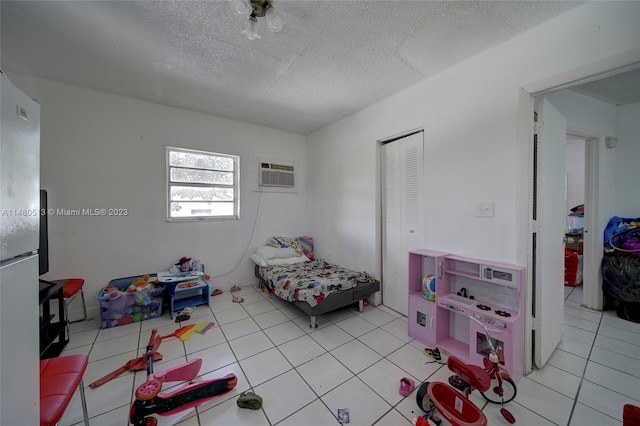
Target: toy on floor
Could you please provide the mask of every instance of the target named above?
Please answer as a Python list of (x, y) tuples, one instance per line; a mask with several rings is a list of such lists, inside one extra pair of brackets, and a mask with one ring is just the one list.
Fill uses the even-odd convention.
[(433, 421), (422, 416), (417, 416), (417, 414), (416, 413), (412, 411), (413, 420), (412, 421), (413, 426), (433, 426), (437, 424), (433, 422)]
[(196, 332), (203, 335), (207, 332), (206, 331), (215, 326), (215, 322), (200, 322), (202, 323), (193, 324), (182, 327), (178, 329), (173, 333), (168, 335), (162, 336), (162, 339), (173, 337), (178, 337), (182, 341), (188, 341), (190, 338), (192, 333)]
[[(198, 374), (203, 360), (198, 358), (160, 373), (153, 373), (153, 359), (155, 342), (163, 339), (157, 335), (157, 329), (153, 329), (145, 356), (147, 360), (147, 380), (137, 388), (135, 394), (136, 398), (131, 407), (129, 420), (135, 426), (157, 426), (157, 418), (147, 416), (154, 414), (168, 416), (197, 406), (230, 391), (237, 385), (238, 379), (234, 374), (230, 373), (223, 377), (192, 382)], [(172, 387), (166, 392), (161, 392), (163, 383), (176, 381), (188, 382), (181, 387)]]
[(344, 424), (349, 423), (350, 419), (349, 411), (348, 408), (338, 408), (338, 421), (342, 424)]
[(263, 401), (260, 396), (251, 391), (245, 391), (239, 396), (236, 402), (238, 407), (242, 408), (246, 408), (256, 410), (261, 409)]
[(468, 317), (483, 327), (490, 349), (489, 356), (483, 359), (484, 367), (466, 364), (454, 356), (448, 356), (447, 367), (456, 374), (449, 378), (449, 386), (442, 382), (426, 382), (420, 386), (416, 394), (416, 401), (419, 407), (426, 412), (426, 418), (436, 424), (440, 424), (441, 420), (435, 417), (435, 411), (443, 417), (453, 426), (487, 426), (487, 419), (484, 413), (468, 398), (473, 389), (478, 389), (486, 400), (493, 403), (499, 403), (503, 406), (499, 411), (507, 422), (513, 424), (517, 419), (504, 407), (505, 403), (514, 399), (517, 392), (515, 384), (505, 369), (500, 365), (504, 365), (504, 355), (501, 347), (496, 349), (487, 327), (473, 316)]
[(407, 377), (403, 377), (400, 381), (399, 393), (404, 396), (408, 396), (415, 389), (415, 385), (413, 380), (412, 379)]
[[(147, 358), (143, 355), (141, 357), (129, 360), (125, 365), (97, 380), (89, 385), (92, 390), (116, 378), (123, 373), (127, 371), (132, 371), (132, 372), (144, 370), (147, 368)], [(161, 342), (161, 338), (159, 336), (153, 341), (151, 350), (153, 351), (153, 361), (159, 361), (163, 359), (162, 355), (157, 350)]]

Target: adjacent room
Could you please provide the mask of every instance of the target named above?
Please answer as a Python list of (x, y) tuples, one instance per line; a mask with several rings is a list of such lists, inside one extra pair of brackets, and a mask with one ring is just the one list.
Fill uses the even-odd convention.
[(2, 113), (0, 220), (0, 425), (123, 425), (507, 425), (640, 425), (640, 204), (640, 1), (305, 1), (289, 0), (149, 1), (1, 1), (0, 6), (0, 54)]

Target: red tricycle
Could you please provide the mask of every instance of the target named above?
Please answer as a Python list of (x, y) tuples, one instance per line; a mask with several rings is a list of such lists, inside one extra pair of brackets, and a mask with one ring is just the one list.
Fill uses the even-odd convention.
[[(233, 374), (229, 374), (223, 377), (194, 382), (202, 363), (202, 359), (198, 358), (160, 373), (153, 373), (154, 344), (157, 349), (162, 338), (157, 335), (157, 329), (153, 329), (145, 354), (147, 365), (147, 380), (137, 388), (135, 395), (136, 399), (133, 403), (130, 410), (130, 423), (136, 426), (156, 426), (157, 420), (153, 417), (147, 417), (154, 413), (165, 417), (199, 405), (232, 390), (237, 384), (237, 377)], [(181, 381), (188, 382), (185, 386), (174, 389), (170, 392), (161, 392), (163, 382)]]
[(468, 398), (473, 389), (477, 389), (487, 401), (502, 404), (501, 415), (511, 424), (515, 423), (515, 417), (503, 405), (514, 399), (517, 392), (516, 386), (506, 369), (501, 366), (505, 364), (503, 348), (496, 349), (487, 327), (473, 316), (468, 317), (482, 326), (485, 331), (490, 350), (489, 356), (483, 359), (484, 367), (465, 363), (453, 355), (448, 357), (447, 366), (455, 375), (449, 378), (449, 386), (442, 382), (426, 382), (421, 385), (416, 394), (416, 400), (419, 407), (426, 412), (422, 424), (427, 423), (427, 419), (438, 425), (442, 422), (435, 417), (435, 410), (453, 426), (487, 426), (487, 419), (483, 412)]

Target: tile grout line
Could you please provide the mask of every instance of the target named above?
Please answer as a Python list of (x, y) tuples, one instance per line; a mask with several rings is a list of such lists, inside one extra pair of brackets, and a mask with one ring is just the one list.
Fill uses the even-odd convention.
[[(571, 408), (567, 425), (570, 425), (574, 414), (582, 386), (586, 372), (588, 368), (590, 357), (591, 359), (591, 354), (595, 345), (595, 341), (597, 337), (602, 321), (602, 314), (601, 314), (597, 329), (595, 333), (594, 340), (590, 347), (589, 353), (586, 359), (585, 365), (582, 373), (580, 377), (580, 381), (574, 398), (573, 399), (573, 404)], [(607, 413), (601, 413), (605, 415)], [(574, 292), (572, 291), (570, 294)]]
[[(345, 330), (340, 327), (337, 323), (351, 318), (350, 317), (342, 318), (339, 321), (335, 322), (323, 315), (328, 322), (332, 325), (336, 325), (340, 330), (344, 332), (352, 338), (349, 341), (337, 346), (330, 350), (328, 350), (316, 341), (317, 344), (325, 351), (323, 354), (313, 358), (300, 365), (299, 367), (321, 356), (328, 354), (341, 365), (345, 368), (351, 373), (352, 373), (352, 377), (350, 377), (346, 380), (338, 384), (323, 394), (326, 395), (354, 378), (357, 378), (367, 387), (386, 402), (388, 402), (357, 375), (360, 373), (354, 373), (345, 365), (330, 352), (351, 342), (355, 341), (359, 341), (359, 339), (350, 334)], [(322, 398), (323, 397), (317, 394), (317, 393), (305, 379), (297, 369), (297, 367), (293, 367), (293, 368), (303, 381), (314, 393), (319, 401), (326, 407), (329, 412), (331, 412), (330, 408)], [(293, 416), (295, 412), (280, 421), (281, 422), (287, 418)], [(304, 406), (306, 407), (316, 401), (315, 400)], [(313, 333), (305, 334), (312, 339), (314, 338), (309, 335)], [(351, 317), (356, 317), (356, 314), (351, 314)], [(375, 326), (375, 325), (363, 318), (362, 319), (370, 323)], [(286, 356), (280, 351), (283, 356), (286, 360)], [(389, 410), (393, 409), (392, 405)], [(380, 420), (381, 419), (377, 419), (376, 422)], [(334, 419), (338, 422), (337, 418)], [(381, 360), (385, 358), (383, 357)]]
[[(218, 321), (218, 325), (229, 349), (233, 355), (235, 362), (226, 366), (220, 368), (228, 367), (229, 365), (236, 364), (246, 379), (250, 390), (254, 392), (256, 387), (252, 385), (234, 350), (230, 343), (230, 341), (222, 328), (222, 326), (219, 322), (212, 309), (210, 305), (209, 307), (215, 320)], [(261, 332), (263, 331), (259, 324), (253, 319), (253, 315), (250, 314), (242, 303), (239, 303), (240, 307), (248, 314), (250, 319), (254, 322)], [(201, 424), (200, 417), (200, 413), (199, 406), (195, 406), (195, 410), (199, 426)], [(272, 424), (263, 406), (260, 409), (270, 425)], [(202, 411), (203, 413), (213, 408), (220, 404), (214, 406)], [(239, 321), (241, 320), (232, 321), (232, 322), (228, 324)], [(245, 336), (241, 336), (236, 339), (244, 337)], [(266, 337), (269, 338), (269, 336), (265, 334)], [(260, 303), (259, 301), (254, 303)], [(271, 343), (273, 344), (273, 340)], [(266, 351), (262, 351), (261, 353)]]
[[(233, 348), (227, 339), (227, 343), (234, 356), (239, 367), (242, 372), (250, 385), (251, 391), (255, 392), (256, 387), (263, 384), (275, 379), (281, 376), (287, 372), (282, 373), (262, 383), (258, 384), (254, 386), (250, 383), (249, 379), (234, 351)], [(268, 336), (260, 326), (258, 322), (253, 319), (253, 315), (246, 310), (245, 305), (241, 307), (248, 313), (250, 318), (255, 322), (259, 329), (274, 346), (283, 357), (289, 364), (293, 369), (293, 366), (280, 350), (273, 340)], [(268, 423), (272, 426), (274, 425), (264, 407), (263, 405), (260, 409), (263, 413)], [(252, 358), (251, 357), (267, 351), (273, 349), (271, 348), (250, 356), (244, 359)]]
[[(600, 318), (598, 322), (598, 326), (596, 330), (594, 339), (590, 347), (589, 353), (587, 356), (585, 364), (576, 393), (569, 417), (568, 424), (569, 426), (571, 424), (571, 420), (575, 412), (583, 382), (585, 381), (585, 377), (589, 364), (591, 360), (591, 355), (596, 344), (595, 344), (601, 327), (603, 324), (604, 314), (603, 310), (600, 314)], [(569, 298), (576, 288), (573, 288), (569, 294), (565, 299), (565, 303)], [(598, 410), (594, 410), (606, 416), (611, 417), (609, 415)], [(610, 390), (614, 393), (616, 391)]]
[[(288, 359), (285, 354), (281, 351), (279, 345), (276, 344), (268, 334), (263, 331), (265, 330), (261, 328), (260, 331), (264, 333), (267, 338), (273, 344), (275, 349), (277, 349), (281, 356), (290, 364), (292, 368), (286, 372), (278, 375), (260, 384), (261, 385), (273, 380), (291, 371), (294, 371), (304, 383), (308, 386), (311, 391), (315, 394), (316, 398), (297, 410), (290, 414), (286, 416), (274, 424), (280, 423), (290, 417), (296, 414), (296, 412), (310, 405), (317, 400), (321, 401), (330, 412), (330, 410), (321, 398), (305, 379), (297, 369)], [(309, 336), (311, 338), (308, 333), (304, 330), (292, 319), (287, 317), (288, 321), (283, 322), (283, 324), (290, 322), (295, 326), (301, 329), (305, 334), (296, 338), (290, 340), (282, 343), (283, 344), (296, 340), (297, 338), (301, 338), (305, 336)], [(270, 425), (273, 426), (274, 425), (265, 412), (265, 416)], [(320, 345), (325, 352), (320, 357), (330, 352)], [(300, 365), (303, 365), (312, 360), (319, 357), (315, 357)], [(336, 387), (341, 385), (343, 382), (336, 386)], [(276, 309), (280, 309), (276, 307)], [(238, 359), (238, 363), (240, 362)]]
[[(362, 343), (359, 338), (352, 335), (338, 325), (339, 322), (349, 319), (352, 317), (360, 317), (356, 314), (351, 314), (351, 317), (342, 318), (335, 322), (325, 317), (326, 320), (332, 325), (336, 325), (339, 329), (347, 334), (351, 338), (349, 341), (337, 346), (331, 350), (327, 350), (324, 346), (320, 345), (325, 352), (321, 355), (305, 362), (302, 365), (306, 364), (314, 359), (315, 359), (326, 354), (328, 354), (341, 365), (349, 371), (353, 376), (344, 381), (338, 384), (323, 394), (326, 395), (344, 384), (350, 380), (354, 378), (358, 378), (360, 382), (361, 382), (367, 387), (375, 394), (377, 395), (383, 400), (388, 403), (387, 401), (365, 382), (357, 376), (362, 372), (358, 373), (352, 372), (349, 368), (332, 354), (331, 351), (336, 349), (349, 343), (354, 341), (358, 341)], [(332, 410), (327, 406), (325, 402), (322, 398), (323, 397), (317, 394), (317, 393), (306, 380), (297, 369), (298, 368), (292, 365), (292, 368), (317, 397), (314, 400), (302, 407), (303, 408), (309, 405), (318, 400), (326, 407), (329, 412)], [(378, 419), (374, 422), (378, 422), (382, 418), (389, 412), (394, 409), (395, 405), (388, 404), (390, 405), (390, 409), (386, 412)], [(280, 351), (279, 346), (272, 342), (284, 358), (289, 362), (285, 355)], [(296, 413), (294, 412), (289, 415), (278, 422), (279, 423), (292, 416)], [(360, 318), (363, 320), (379, 328), (382, 328), (377, 326), (364, 318)], [(375, 363), (377, 363), (387, 358), (378, 353), (382, 358)], [(285, 372), (273, 378), (268, 380), (267, 382), (285, 374)], [(313, 333), (304, 333), (312, 339), (314, 338), (309, 335)], [(394, 363), (388, 359), (388, 361), (395, 365), (402, 370), (402, 368), (398, 366)], [(404, 345), (397, 349), (398, 350), (403, 347), (409, 343), (405, 343)], [(290, 319), (296, 326), (300, 327), (300, 326)], [(397, 318), (395, 318), (387, 322), (388, 323), (393, 321)], [(271, 339), (267, 334), (267, 338)], [(271, 423), (271, 422), (267, 417), (267, 420)], [(398, 403), (402, 402), (403, 399)], [(337, 417), (335, 420), (337, 421)]]
[[(391, 406), (388, 410), (382, 413), (380, 417), (372, 421), (372, 424), (377, 424), (386, 416), (394, 410), (398, 411), (403, 419), (409, 419), (396, 408), (403, 403), (407, 397), (402, 398), (397, 404), (391, 404), (370, 386), (361, 378), (357, 376), (367, 369), (366, 368), (358, 373), (353, 372), (341, 361), (334, 355), (331, 351), (348, 344), (357, 341), (364, 344), (359, 337), (355, 337), (337, 324), (340, 322), (355, 317), (366, 321), (374, 326), (378, 329), (382, 329), (382, 326), (379, 326), (364, 318), (360, 315), (350, 312), (349, 316), (340, 318), (335, 320), (325, 319), (331, 325), (336, 325), (340, 331), (344, 331), (349, 337), (349, 341), (337, 346), (330, 351), (326, 349), (321, 345), (320, 346), (324, 351), (321, 356), (328, 353), (342, 366), (352, 373), (353, 376), (324, 393), (325, 396), (354, 377), (358, 378), (362, 384), (363, 384), (376, 395), (377, 395)], [(279, 347), (286, 343), (306, 336), (313, 339), (315, 341), (312, 336), (313, 332), (308, 333), (303, 329), (304, 334), (281, 344), (276, 345), (269, 335), (267, 335), (253, 315), (250, 314), (246, 308), (246, 306), (241, 304), (243, 310), (247, 313), (254, 323), (258, 324), (258, 328), (257, 333), (259, 331), (263, 333), (271, 344), (273, 344), (273, 348), (277, 349), (279, 354), (287, 361), (292, 368), (283, 373), (281, 373), (274, 377), (260, 384), (261, 385), (270, 381), (276, 379), (293, 370), (311, 390), (315, 396), (315, 398), (306, 404), (298, 408), (290, 414), (274, 423), (267, 415), (263, 408), (263, 413), (268, 424), (272, 426), (283, 422), (297, 413), (319, 400), (322, 405), (330, 412), (336, 422), (335, 414), (330, 409), (325, 402), (301, 375), (297, 369), (287, 358)], [(590, 361), (600, 365), (603, 365), (591, 360), (596, 344), (596, 339), (603, 331), (603, 326), (610, 326), (616, 328), (615, 325), (606, 324), (604, 316), (601, 312), (600, 314), (600, 320), (596, 323), (598, 324), (595, 333), (589, 330), (585, 330), (578, 327), (572, 326), (578, 329), (594, 334), (595, 337), (591, 343), (586, 360), (575, 396), (573, 399), (573, 403), (569, 415), (567, 424), (571, 424), (571, 419), (574, 417), (578, 403), (578, 397), (582, 389), (582, 384), (585, 382), (593, 383), (585, 377)], [(374, 365), (384, 359), (404, 372), (407, 372), (404, 368), (389, 359), (388, 357), (408, 346), (413, 347), (410, 342), (405, 342), (403, 339), (403, 343), (401, 346), (385, 356), (383, 356), (365, 344), (365, 346), (381, 357), (381, 358), (372, 365)], [(224, 341), (229, 347), (235, 363), (237, 363), (240, 370), (246, 376), (246, 374), (242, 368), (240, 361), (237, 357), (235, 352), (231, 346), (230, 341), (218, 323), (218, 325), (221, 329), (221, 333), (224, 339)], [(198, 425), (206, 425), (200, 419), (200, 413), (197, 406), (193, 414), (189, 419), (195, 418)], [(302, 330), (302, 326), (295, 320), (285, 315), (287, 319), (284, 323), (276, 324), (270, 327), (269, 328), (286, 323), (292, 323)], [(99, 329), (91, 344), (84, 346), (89, 346), (89, 354), (93, 349), (95, 344), (98, 340), (99, 334), (102, 329)], [(141, 322), (140, 328), (138, 332), (138, 347), (142, 339), (142, 333), (149, 330), (142, 330), (142, 325), (145, 324)], [(274, 310), (284, 314), (284, 307), (276, 305)], [(565, 304), (569, 298), (577, 288), (573, 288), (569, 294), (565, 298)], [(439, 368), (430, 374), (425, 380), (426, 381), (440, 370), (441, 366)], [(184, 354), (188, 358), (186, 344), (182, 342)], [(229, 399), (225, 400), (225, 401), (210, 407), (206, 411), (229, 401)], [(132, 395), (135, 387), (135, 374), (132, 380)], [(124, 405), (113, 409), (108, 412), (120, 410), (127, 405)], [(578, 319), (595, 323), (594, 321), (577, 316)], [(214, 308), (209, 305), (209, 309), (216, 320), (215, 315), (213, 312)], [(397, 319), (401, 319), (402, 317), (394, 318), (384, 324), (391, 323)], [(600, 411), (597, 412), (600, 413), (604, 416), (614, 418), (607, 414)], [(532, 411), (528, 408), (519, 404), (517, 405), (529, 411)], [(186, 417), (179, 422), (189, 422)], [(254, 390), (255, 386), (251, 386), (250, 382), (248, 382), (250, 388)], [(572, 305), (564, 305), (574, 308), (579, 309)], [(251, 356), (254, 356), (265, 351), (261, 351)], [(388, 314), (385, 310), (381, 309), (379, 310), (387, 314)], [(85, 331), (89, 331), (87, 330), (78, 330), (75, 332)], [(257, 294), (260, 294), (258, 290), (255, 290)], [(310, 359), (301, 365), (308, 363)], [(386, 331), (390, 334), (395, 337), (395, 335)], [(625, 356), (623, 353), (619, 355)], [(619, 329), (624, 330), (624, 327)], [(620, 393), (615, 391), (611, 390), (613, 392)], [(482, 409), (486, 408), (487, 404)], [(242, 338), (241, 336), (236, 339)], [(563, 325), (569, 325), (568, 323)], [(140, 348), (136, 349), (140, 351)], [(255, 302), (260, 303), (261, 301)], [(103, 413), (99, 415), (106, 414)], [(265, 312), (260, 313), (264, 314)], [(318, 357), (314, 357), (313, 359)]]
[[(260, 326), (254, 319), (252, 314), (248, 312), (245, 306), (241, 305), (242, 307), (252, 320), (255, 322), (259, 329), (260, 330), (255, 332), (262, 332), (271, 343), (274, 346), (264, 351), (259, 352), (250, 356), (244, 359), (252, 358), (251, 357), (275, 348), (286, 361), (291, 365), (291, 369), (283, 373), (277, 375), (262, 383), (252, 386), (244, 370), (231, 345), (227, 337), (222, 330), (221, 330), (229, 347), (232, 352), (237, 363), (240, 369), (243, 373), (249, 384), (251, 390), (254, 391), (256, 387), (262, 385), (279, 377), (293, 370), (303, 381), (311, 390), (315, 394), (317, 398), (312, 401), (299, 409), (295, 411), (297, 411), (313, 403), (317, 399), (324, 403), (320, 397), (306, 381), (286, 357), (282, 352), (279, 347), (265, 331)], [(284, 324), (288, 322), (292, 323), (296, 327), (301, 328), (292, 318), (287, 317), (287, 321), (280, 323)], [(270, 420), (263, 406), (261, 409), (266, 418), (269, 423), (269, 425), (273, 426), (275, 424)], [(287, 418), (295, 414), (294, 412), (277, 422), (279, 423), (283, 421)], [(304, 330), (300, 330), (306, 333), (302, 336), (299, 336), (299, 338), (309, 335)], [(273, 310), (281, 311), (281, 309), (274, 305), (275, 309)], [(280, 343), (283, 344), (295, 340), (295, 338), (286, 342)], [(271, 327), (275, 327), (279, 325), (279, 323)], [(329, 353), (328, 352), (325, 348), (325, 353)], [(266, 297), (264, 301), (268, 301)], [(240, 338), (245, 336), (241, 336)]]
[[(208, 307), (224, 339), (224, 342), (210, 347), (211, 348), (222, 344), (226, 344), (233, 355), (235, 362), (220, 367), (217, 369), (229, 367), (230, 365), (237, 364), (240, 370), (247, 380), (248, 385), (250, 390), (253, 390), (253, 387), (249, 381), (245, 372), (241, 364), (232, 347), (229, 343), (230, 341), (224, 331), (218, 319), (213, 311), (213, 308), (209, 305)], [(194, 407), (194, 412), (198, 425), (202, 426), (200, 415), (209, 410), (214, 408), (218, 405), (222, 404), (232, 399), (230, 398), (226, 400), (206, 409), (201, 411), (199, 405)], [(267, 419), (266, 413), (263, 407), (261, 407), (261, 410)], [(248, 313), (242, 304), (239, 304), (244, 311)], [(186, 353), (186, 346), (184, 342), (182, 342), (184, 347)], [(249, 313), (249, 317), (255, 322)], [(239, 321), (241, 320), (232, 321), (232, 322), (228, 324)], [(213, 371), (204, 373), (208, 374), (214, 371)], [(206, 350), (206, 348), (201, 350)], [(239, 338), (244, 337), (240, 336)]]
[[(329, 319), (326, 320), (333, 325), (335, 325), (341, 330), (348, 334), (350, 338), (349, 341), (332, 349), (332, 350), (351, 342), (356, 341), (362, 342), (358, 338), (351, 335), (345, 330), (340, 327), (337, 323), (338, 322), (342, 321), (351, 317), (359, 317), (358, 315), (352, 314), (347, 318), (341, 318), (339, 321), (335, 322)], [(326, 393), (330, 392), (345, 383), (352, 378), (355, 377), (357, 378), (374, 393), (379, 396), (386, 402), (388, 402), (372, 388), (368, 384), (358, 377), (358, 374), (352, 372), (353, 376), (347, 380), (337, 385)], [(378, 353), (382, 358), (375, 363), (377, 363), (385, 359), (395, 365), (402, 370), (406, 372), (402, 367), (398, 366), (392, 361), (388, 359), (388, 356), (394, 353), (408, 345), (410, 345), (410, 342), (404, 342), (403, 345), (398, 348), (389, 354), (384, 356)], [(239, 366), (246, 378), (246, 374), (242, 368), (238, 359), (230, 344), (228, 338), (222, 329), (222, 327), (220, 327), (226, 343), (229, 345), (234, 356), (236, 362)], [(330, 411), (329, 407), (327, 407), (325, 402), (322, 399), (313, 389), (300, 374), (297, 370), (296, 367), (292, 366), (292, 369), (296, 371), (296, 372), (309, 387), (316, 395), (317, 399), (319, 399), (328, 410)], [(323, 347), (324, 351), (325, 351), (323, 355), (328, 353), (341, 365), (351, 372), (352, 371), (338, 359), (328, 350)], [(398, 403), (393, 405), (389, 403), (390, 407), (389, 410), (386, 412), (378, 419), (375, 421), (377, 422), (392, 410), (406, 398), (402, 398)], [(285, 359), (286, 358), (280, 349), (278, 344), (277, 346), (266, 333), (265, 334), (263, 329), (260, 329), (266, 336)], [(138, 337), (138, 346), (139, 346), (141, 339), (142, 330), (140, 330)], [(364, 318), (360, 318), (375, 326), (378, 328), (382, 328), (381, 326), (377, 326)], [(299, 328), (300, 328), (299, 324), (295, 323), (291, 318), (287, 321), (291, 322)], [(399, 318), (394, 318), (384, 324), (387, 324), (394, 321)], [(250, 318), (255, 322), (252, 315), (247, 312)], [(183, 343), (183, 349), (186, 356), (186, 348), (184, 348), (184, 341)], [(272, 380), (280, 376), (285, 373), (283, 373), (271, 379)], [(134, 378), (132, 386), (135, 387), (135, 378)], [(211, 307), (208, 308), (212, 311), (211, 313), (215, 316)], [(435, 374), (439, 369), (434, 371), (431, 375)], [(251, 389), (255, 388), (249, 382)], [(305, 332), (305, 335), (309, 336), (310, 334)], [(289, 417), (296, 413), (293, 413), (287, 417)], [(246, 312), (246, 307), (245, 309), (243, 305), (243, 308)], [(311, 400), (310, 404), (316, 400), (312, 401)], [(271, 425), (271, 420), (268, 420), (270, 423)], [(196, 412), (196, 416), (199, 414)], [(368, 347), (370, 346), (364, 345)], [(275, 307), (278, 309), (280, 308)], [(199, 422), (199, 415), (198, 420)], [(304, 336), (299, 336), (302, 337)], [(266, 417), (266, 412), (265, 415)]]

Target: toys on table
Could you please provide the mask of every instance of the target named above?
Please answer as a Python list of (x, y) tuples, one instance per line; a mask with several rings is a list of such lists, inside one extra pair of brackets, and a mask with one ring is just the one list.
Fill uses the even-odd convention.
[(181, 259), (165, 271), (158, 272), (157, 276), (159, 282), (168, 284), (182, 282), (189, 279), (197, 279), (203, 277), (207, 280), (208, 275), (205, 275), (203, 271), (203, 266), (199, 258), (191, 258), (184, 256)]
[(189, 275), (194, 272), (198, 272), (201, 271), (201, 260), (198, 258), (191, 258), (184, 256), (168, 270), (173, 275)]

